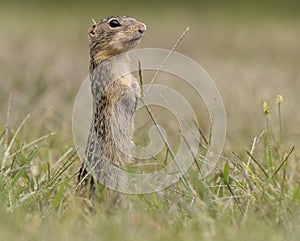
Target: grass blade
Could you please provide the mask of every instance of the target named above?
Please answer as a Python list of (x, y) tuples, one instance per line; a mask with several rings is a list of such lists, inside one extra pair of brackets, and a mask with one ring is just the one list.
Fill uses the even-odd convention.
[(18, 171), (14, 177), (12, 181), (12, 186), (14, 186), (20, 177), (24, 174), (25, 170), (29, 167), (31, 162), (36, 155), (37, 155), (38, 151), (44, 142), (46, 140), (44, 139), (40, 144), (36, 146), (36, 147), (30, 154), (27, 160), (23, 165)]
[(293, 148), (291, 150), (285, 158), (280, 165), (276, 170), (272, 176), (271, 179), (273, 179), (273, 177), (277, 174), (284, 164), (285, 164), (292, 153), (294, 151), (295, 147), (291, 147)]
[(52, 203), (53, 208), (56, 209), (61, 203), (63, 198), (63, 194), (67, 183), (65, 179), (61, 184), (57, 193), (56, 194), (54, 199)]
[(30, 115), (29, 113), (21, 123), (13, 136), (12, 139), (9, 144), (7, 148), (4, 153), (4, 157), (2, 162), (2, 166), (1, 169), (3, 169), (5, 167), (6, 161), (8, 158), (10, 154), (9, 154), (16, 137), (28, 119), (29, 119)]
[(265, 170), (264, 169), (259, 163), (247, 149), (246, 152), (250, 157), (258, 166), (262, 171), (267, 178), (269, 178), (269, 177)]

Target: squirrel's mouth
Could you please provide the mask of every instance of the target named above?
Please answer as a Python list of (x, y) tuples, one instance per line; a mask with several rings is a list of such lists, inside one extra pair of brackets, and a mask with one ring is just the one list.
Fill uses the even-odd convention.
[(143, 34), (139, 35), (135, 37), (130, 39), (130, 42), (134, 42), (140, 40), (141, 39), (143, 35), (141, 35)]

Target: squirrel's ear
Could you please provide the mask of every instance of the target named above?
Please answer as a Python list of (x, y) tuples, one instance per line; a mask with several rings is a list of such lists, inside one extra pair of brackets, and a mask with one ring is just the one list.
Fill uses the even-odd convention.
[(94, 37), (96, 33), (97, 24), (94, 19), (92, 19), (93, 25), (89, 28), (88, 33), (89, 33), (89, 37)]

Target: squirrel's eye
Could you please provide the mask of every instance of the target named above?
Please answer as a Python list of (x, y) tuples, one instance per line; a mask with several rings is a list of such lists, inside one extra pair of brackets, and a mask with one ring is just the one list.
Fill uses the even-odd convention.
[(110, 20), (112, 21), (108, 21), (110, 22), (108, 23), (110, 27), (114, 28), (118, 27), (122, 26), (121, 25), (118, 20)]

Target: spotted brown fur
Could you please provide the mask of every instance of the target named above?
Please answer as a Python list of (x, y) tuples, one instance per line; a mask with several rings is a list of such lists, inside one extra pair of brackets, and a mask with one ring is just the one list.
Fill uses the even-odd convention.
[[(99, 181), (105, 186), (113, 183), (117, 188), (120, 179), (112, 165), (121, 167), (129, 163), (130, 159), (129, 155), (133, 125), (133, 118), (140, 95), (139, 85), (136, 79), (130, 74), (125, 77), (121, 77), (118, 75), (120, 71), (114, 61), (114, 57), (136, 47), (146, 29), (146, 25), (128, 16), (113, 16), (94, 23), (89, 29), (90, 71), (91, 89), (93, 97), (93, 117), (85, 153), (86, 159), (83, 163), (78, 176), (80, 193), (89, 182), (92, 194), (95, 191), (94, 184)], [(127, 60), (125, 56), (125, 64)]]

